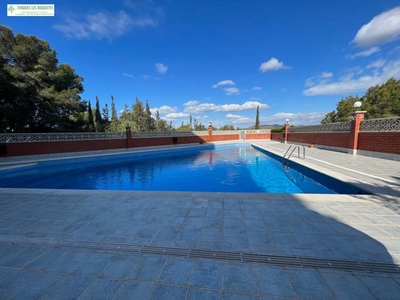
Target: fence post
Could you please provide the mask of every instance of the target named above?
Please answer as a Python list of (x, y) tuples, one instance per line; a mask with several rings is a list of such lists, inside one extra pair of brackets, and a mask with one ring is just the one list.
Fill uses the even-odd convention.
[(286, 144), (288, 140), (288, 135), (289, 125), (290, 127), (288, 120), (287, 120), (284, 127), (284, 143)]
[(128, 150), (130, 148), (131, 140), (131, 127), (127, 126), (126, 128), (126, 132), (127, 146)]
[(208, 131), (209, 138), (209, 142), (212, 142), (212, 126), (211, 122), (209, 122)]
[(364, 115), (367, 111), (356, 111), (356, 112), (352, 114), (353, 118), (351, 122), (350, 136), (349, 141), (348, 153), (350, 154), (357, 155), (358, 143), (358, 138), (360, 127), (361, 121), (365, 120), (364, 119)]

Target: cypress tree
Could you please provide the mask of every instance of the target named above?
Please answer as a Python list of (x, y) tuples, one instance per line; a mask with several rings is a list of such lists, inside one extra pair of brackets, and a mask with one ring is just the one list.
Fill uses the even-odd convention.
[(112, 112), (111, 121), (118, 121), (117, 111), (116, 110), (114, 101), (114, 97), (112, 95), (111, 97), (111, 108)]
[(92, 132), (95, 131), (94, 121), (92, 107), (91, 109), (91, 104), (90, 100), (88, 106), (89, 122), (88, 131)]
[(259, 105), (257, 105), (256, 118), (255, 125), (255, 129), (260, 129), (259, 118)]
[(96, 131), (99, 132), (103, 131), (102, 124), (102, 118), (101, 113), (99, 100), (97, 96), (96, 97), (96, 106), (95, 117), (96, 127)]

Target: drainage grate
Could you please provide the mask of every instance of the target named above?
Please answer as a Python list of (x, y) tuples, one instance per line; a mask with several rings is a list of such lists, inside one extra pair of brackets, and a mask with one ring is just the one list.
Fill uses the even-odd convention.
[(166, 255), (179, 256), (183, 256), (187, 257), (190, 255), (188, 255), (190, 250), (189, 249), (181, 248), (163, 247), (153, 246), (144, 246), (140, 251), (140, 253), (147, 254), (157, 254)]
[(53, 245), (55, 247), (69, 247), (85, 249), (95, 249), (98, 245), (100, 243), (96, 242), (77, 241), (75, 241), (62, 240), (57, 243), (55, 242), (50, 244)]
[(400, 273), (400, 265), (393, 264), (389, 263), (371, 262), (363, 261), (362, 264), (367, 270), (371, 272), (390, 273)]
[(117, 244), (105, 243), (101, 243), (95, 247), (95, 250), (104, 250), (115, 251), (134, 252), (139, 253), (140, 249), (141, 251), (142, 246), (138, 245), (124, 244)]
[(359, 261), (341, 260), (335, 260), (319, 259), (315, 258), (299, 257), (299, 263), (303, 266), (305, 267), (324, 268), (354, 271), (367, 271), (367, 270)]
[(207, 258), (212, 259), (225, 260), (242, 261), (242, 253), (238, 252), (229, 251), (217, 251), (211, 250), (195, 249), (191, 249), (189, 255), (189, 257), (194, 258)]
[(317, 258), (297, 256), (270, 255), (266, 254), (246, 253), (234, 251), (226, 251), (199, 249), (194, 249), (154, 246), (147, 246), (128, 244), (107, 243), (83, 241), (75, 241), (34, 237), (10, 236), (0, 236), (0, 243), (15, 244), (28, 247), (37, 246), (47, 246), (61, 248), (72, 248), (85, 249), (89, 251), (117, 251), (140, 254), (149, 254), (186, 257), (191, 258), (200, 258), (253, 263), (268, 264), (282, 266), (292, 266), (329, 269), (352, 271), (362, 271), (382, 273), (396, 273), (400, 274), (400, 266), (392, 263), (363, 261), (342, 260)]
[(261, 254), (247, 253), (243, 253), (243, 261), (248, 262), (258, 263), (271, 264), (285, 266), (302, 266), (299, 262), (298, 257), (294, 256), (290, 256), (268, 255)]

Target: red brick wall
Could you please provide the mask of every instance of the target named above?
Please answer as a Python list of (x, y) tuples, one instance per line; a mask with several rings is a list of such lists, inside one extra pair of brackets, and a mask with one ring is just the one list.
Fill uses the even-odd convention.
[(309, 144), (322, 145), (326, 146), (337, 147), (348, 148), (349, 144), (349, 132), (339, 132), (337, 133), (288, 133), (288, 142), (302, 143)]
[(358, 150), (372, 151), (377, 152), (381, 152), (395, 154), (400, 154), (400, 132), (360, 132), (358, 140)]
[(125, 148), (127, 147), (127, 142), (124, 138), (123, 140), (102, 140), (80, 141), (47, 142), (14, 143), (7, 143), (7, 154), (0, 155), (0, 157), (30, 155), (49, 154), (71, 152), (105, 150)]
[[(139, 147), (156, 146), (169, 145), (173, 145), (173, 137), (162, 137), (158, 138), (139, 138), (131, 139), (130, 142), (130, 147)], [(178, 135), (177, 140), (177, 144), (199, 143), (209, 142), (210, 139), (209, 136), (191, 136), (179, 137)]]
[(239, 140), (239, 132), (238, 134), (224, 135), (212, 135), (212, 142), (223, 141), (235, 140)]
[(283, 133), (271, 133), (271, 140), (275, 140), (284, 141), (284, 138)]

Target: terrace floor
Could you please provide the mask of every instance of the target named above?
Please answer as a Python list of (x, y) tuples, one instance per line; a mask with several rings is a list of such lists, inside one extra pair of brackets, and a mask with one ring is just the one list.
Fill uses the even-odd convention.
[[(316, 149), (306, 149), (306, 160), (292, 158), (297, 162), (308, 165), (329, 175), (352, 183), (376, 195), (254, 194), (170, 192), (146, 192), (0, 189), (0, 299), (398, 299), (400, 291), (400, 162), (351, 155)], [(257, 145), (282, 156), (288, 146), (280, 143), (256, 141)]]

